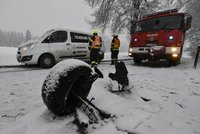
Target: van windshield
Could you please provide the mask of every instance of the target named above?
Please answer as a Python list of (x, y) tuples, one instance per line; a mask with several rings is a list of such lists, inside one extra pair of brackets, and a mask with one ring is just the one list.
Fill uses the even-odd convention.
[(48, 31), (43, 34), (39, 39), (39, 40), (43, 40), (43, 39), (47, 37), (45, 36), (51, 35), (49, 34), (56, 30), (52, 29)]
[(181, 15), (177, 16), (168, 16), (156, 18), (146, 20), (137, 22), (136, 25), (135, 32), (146, 32), (160, 30), (177, 29), (179, 29), (183, 27), (183, 24), (184, 20), (183, 16), (179, 16)]

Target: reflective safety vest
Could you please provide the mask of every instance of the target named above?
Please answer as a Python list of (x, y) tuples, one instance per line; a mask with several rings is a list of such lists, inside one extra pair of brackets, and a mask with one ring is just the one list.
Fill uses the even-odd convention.
[(95, 36), (95, 38), (93, 42), (92, 41), (92, 46), (90, 47), (95, 48), (100, 48), (101, 44), (101, 40), (99, 36)]
[(112, 49), (114, 50), (118, 50), (120, 46), (120, 40), (118, 38), (114, 38), (114, 43), (112, 45)]

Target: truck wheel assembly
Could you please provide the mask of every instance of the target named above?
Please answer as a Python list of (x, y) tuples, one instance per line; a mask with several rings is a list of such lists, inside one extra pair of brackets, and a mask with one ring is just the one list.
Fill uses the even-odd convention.
[(48, 75), (45, 80), (42, 87), (42, 97), (44, 102), (50, 111), (56, 115), (60, 116), (72, 113), (79, 104), (80, 106), (80, 100), (73, 96), (73, 92), (74, 93), (83, 98), (87, 97), (89, 93), (94, 79), (92, 74), (92, 70), (88, 64), (82, 61), (73, 59), (74, 60), (66, 60), (59, 63), (53, 67)]
[[(74, 59), (69, 59), (58, 63), (51, 69), (44, 82), (42, 88), (42, 98), (44, 103), (51, 112), (58, 116), (68, 115), (69, 114), (74, 115), (74, 119), (73, 123), (77, 125), (78, 132), (82, 134), (88, 134), (89, 128), (88, 130), (89, 124), (97, 123), (101, 120), (117, 117), (99, 108), (91, 102), (94, 98), (88, 101), (87, 97), (91, 89), (93, 82), (99, 78), (103, 78), (102, 72), (96, 67), (92, 68), (86, 63), (82, 61)], [(83, 116), (83, 112), (87, 116), (87, 117)], [(91, 126), (92, 130), (96, 129)], [(121, 131), (128, 131), (123, 129)], [(115, 120), (110, 120), (113, 122)], [(116, 125), (116, 129), (118, 128)], [(119, 64), (122, 65), (122, 63)]]

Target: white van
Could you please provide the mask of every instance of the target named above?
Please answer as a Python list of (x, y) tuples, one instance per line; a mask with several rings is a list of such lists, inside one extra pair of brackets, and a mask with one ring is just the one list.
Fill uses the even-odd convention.
[(27, 42), (20, 45), (17, 52), (17, 58), (18, 62), (23, 63), (30, 65), (37, 64), (44, 68), (48, 68), (53, 66), (54, 65), (58, 62), (66, 58), (74, 58), (81, 59), (86, 61), (88, 60), (89, 62), (89, 52), (88, 48), (89, 38), (93, 35), (77, 31), (66, 29), (56, 28), (58, 29), (53, 29), (48, 31), (37, 40), (32, 40)]

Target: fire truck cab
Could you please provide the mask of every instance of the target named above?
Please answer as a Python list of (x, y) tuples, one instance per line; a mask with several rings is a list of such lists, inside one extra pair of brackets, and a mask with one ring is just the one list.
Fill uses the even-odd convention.
[(159, 12), (152, 14), (144, 16), (138, 20), (132, 22), (131, 33), (131, 38), (129, 48), (129, 56), (133, 57), (134, 62), (137, 64), (141, 63), (142, 61), (147, 59), (151, 61), (160, 60), (160, 59), (164, 59), (168, 60), (171, 65), (176, 65), (181, 62), (180, 61), (182, 53), (185, 36), (186, 31), (191, 27), (191, 23), (192, 19), (191, 15), (190, 15), (186, 13), (179, 13), (177, 9), (174, 9), (170, 10)]

